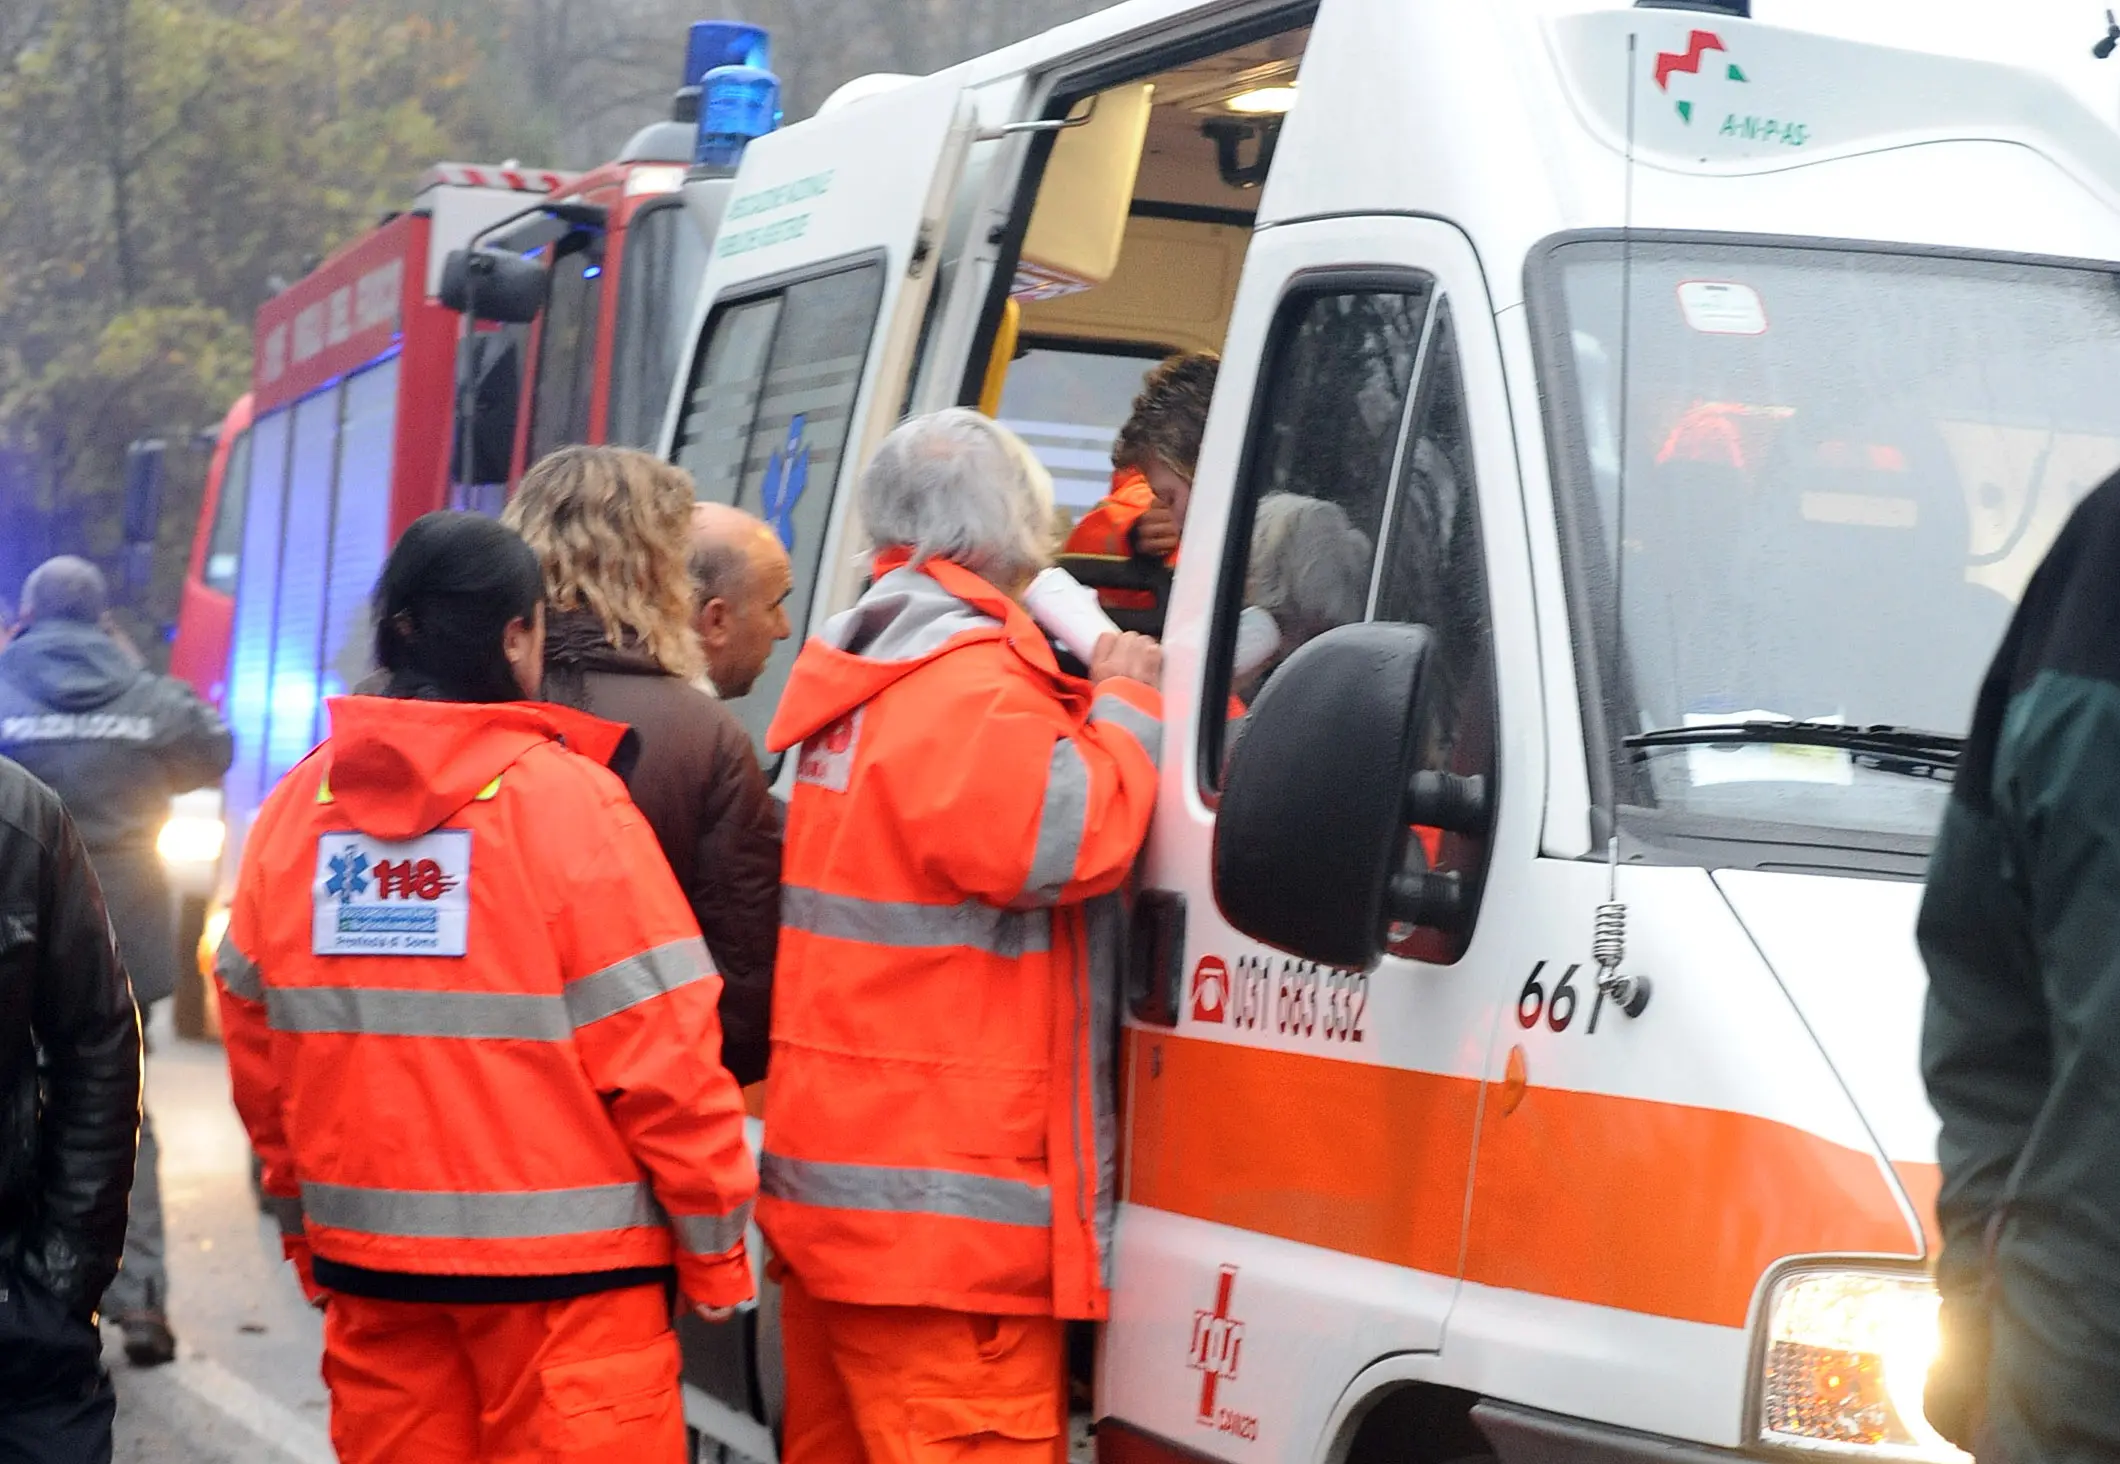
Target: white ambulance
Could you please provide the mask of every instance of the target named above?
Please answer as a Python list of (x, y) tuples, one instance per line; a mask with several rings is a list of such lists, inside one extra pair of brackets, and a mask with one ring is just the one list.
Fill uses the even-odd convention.
[[(852, 487), (860, 460), (904, 413), (979, 402), (1026, 433), (1076, 513), (1104, 491), (1109, 441), (1147, 364), (1172, 350), (1218, 349), (1224, 360), (1167, 604), (1163, 789), (1142, 873), (1124, 1028), (1114, 1303), (1095, 1374), (1096, 1454), (1105, 1461), (1700, 1460), (1783, 1453), (1878, 1461), (1953, 1458), (1918, 1407), (1935, 1331), (1936, 1124), (1917, 1071), (1924, 978), (1912, 936), (1925, 862), (1978, 681), (2024, 583), (2076, 500), (2120, 463), (2120, 136), (2045, 78), (1996, 65), (1804, 35), (1750, 20), (1742, 0), (1634, 6), (1543, 0), (1136, 0), (929, 78), (874, 85), (752, 146), (731, 193), (663, 443), (707, 495), (765, 513), (794, 545), (798, 636), (858, 595), (866, 570)], [(694, 1421), (750, 1451), (770, 1447), (771, 1385), (734, 1411), (693, 1390)], [(795, 650), (789, 644), (738, 713), (761, 731)], [(1272, 617), (1273, 656), (1232, 666), (1245, 611)]]

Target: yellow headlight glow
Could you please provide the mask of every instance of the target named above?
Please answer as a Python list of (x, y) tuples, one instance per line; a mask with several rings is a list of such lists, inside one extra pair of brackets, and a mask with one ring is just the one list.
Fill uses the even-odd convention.
[(1878, 1272), (1798, 1272), (1779, 1282), (1770, 1300), (1767, 1342), (1761, 1385), (1760, 1442), (1815, 1453), (1884, 1460), (1953, 1461), (1966, 1458), (1932, 1430), (1922, 1411), (1923, 1386), (1938, 1347), (1938, 1296), (1926, 1277)]
[(220, 859), (225, 839), (225, 826), (222, 819), (189, 814), (174, 814), (162, 826), (157, 839), (157, 853), (163, 861), (173, 864), (214, 864)]

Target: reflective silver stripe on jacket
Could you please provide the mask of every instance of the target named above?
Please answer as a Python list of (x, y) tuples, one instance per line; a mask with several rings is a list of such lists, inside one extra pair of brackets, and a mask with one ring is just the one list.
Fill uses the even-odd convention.
[(230, 993), (242, 999), (256, 1002), (263, 999), (262, 979), (258, 966), (237, 947), (231, 935), (225, 935), (216, 950), (215, 965), (216, 974)]
[(734, 1211), (723, 1215), (672, 1215), (669, 1222), (681, 1249), (690, 1255), (717, 1256), (727, 1253), (744, 1240), (754, 1204), (747, 1200)]
[(876, 661), (910, 661), (929, 655), (951, 639), (966, 632), (1000, 625), (999, 621), (963, 601), (926, 574), (908, 565), (887, 572), (876, 580), (851, 609), (829, 618), (818, 637), (830, 646)]
[(975, 901), (944, 905), (873, 901), (788, 884), (782, 894), (782, 926), (818, 936), (900, 948), (965, 946), (1006, 958), (1048, 951), (1051, 943), (1051, 915), (1045, 910), (1010, 911)]
[(1162, 722), (1158, 719), (1115, 694), (1101, 694), (1096, 697), (1088, 720), (1092, 723), (1111, 722), (1121, 727), (1136, 738), (1154, 761), (1160, 762)]
[(1079, 748), (1072, 738), (1063, 738), (1054, 743), (1029, 875), (1017, 907), (1050, 906), (1073, 876), (1086, 834), (1089, 798), (1089, 771)]
[(567, 984), (563, 998), (572, 1026), (578, 1029), (716, 973), (703, 940), (693, 937), (649, 949)]
[(573, 1035), (566, 1002), (561, 997), (512, 993), (337, 987), (274, 987), (265, 994), (270, 1027), (284, 1033), (567, 1041)]
[(304, 1233), (304, 1212), (300, 1198), (267, 1195), (262, 1198), (262, 1208), (276, 1220), (283, 1235), (298, 1235)]
[(578, 1188), (511, 1192), (408, 1191), (313, 1183), (303, 1185), (302, 1202), (306, 1216), (320, 1226), (390, 1237), (441, 1239), (535, 1239), (645, 1227), (663, 1228), (668, 1222), (645, 1184), (635, 1182)]
[(835, 1209), (948, 1216), (1008, 1225), (1046, 1227), (1051, 1222), (1051, 1194), (1048, 1186), (954, 1171), (799, 1160), (766, 1152), (761, 1161), (761, 1193), (791, 1202)]

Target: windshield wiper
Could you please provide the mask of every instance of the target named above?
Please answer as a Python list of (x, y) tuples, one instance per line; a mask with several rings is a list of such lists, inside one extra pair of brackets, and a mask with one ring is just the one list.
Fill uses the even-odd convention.
[(1641, 762), (1655, 751), (1678, 747), (1723, 747), (1747, 745), (1785, 745), (1829, 748), (1849, 752), (1855, 765), (1871, 770), (1950, 782), (1965, 740), (1963, 736), (1882, 724), (1855, 726), (1812, 721), (1782, 721), (1760, 720), (1657, 729), (1621, 739)]

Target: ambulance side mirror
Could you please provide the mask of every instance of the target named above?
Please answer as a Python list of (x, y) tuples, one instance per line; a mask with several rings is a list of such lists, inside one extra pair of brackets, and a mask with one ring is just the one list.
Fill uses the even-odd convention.
[(482, 249), (453, 251), (446, 257), (439, 297), (444, 307), (480, 321), (508, 324), (533, 323), (546, 302), (549, 277), (543, 262), (505, 251)]
[[(1368, 968), (1381, 958), (1392, 922), (1448, 925), (1455, 886), (1450, 877), (1429, 875), (1411, 837), (1409, 811), (1419, 739), (1421, 696), (1433, 635), (1423, 626), (1359, 624), (1332, 629), (1300, 648), (1276, 671), (1249, 711), (1245, 729), (1230, 756), (1216, 823), (1212, 864), (1215, 897), (1224, 916), (1242, 933), (1309, 960), (1340, 968)], [(1453, 789), (1453, 796), (1484, 802), (1484, 789)]]

